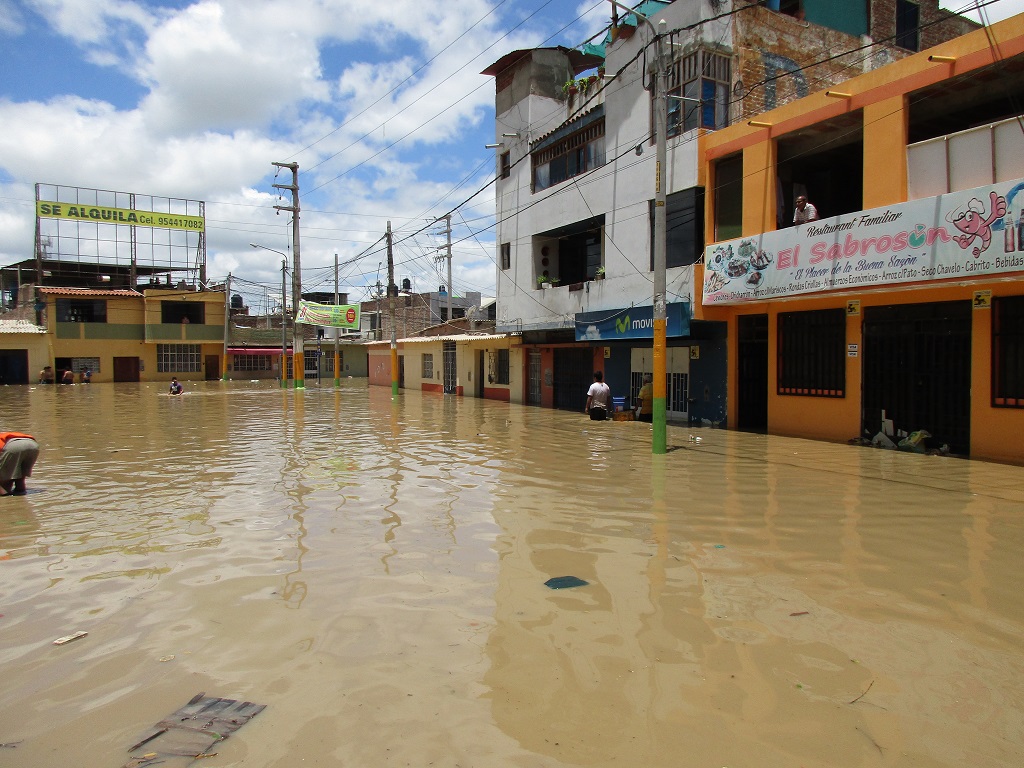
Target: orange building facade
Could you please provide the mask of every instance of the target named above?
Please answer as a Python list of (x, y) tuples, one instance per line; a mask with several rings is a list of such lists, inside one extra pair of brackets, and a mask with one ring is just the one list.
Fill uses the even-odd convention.
[[(1024, 15), (953, 40), (700, 138), (708, 247), (694, 282), (703, 290), (695, 301), (694, 318), (728, 322), (728, 425), (733, 428), (836, 441), (858, 440), (1024, 464), (1024, 265), (1024, 127), (1019, 116), (1024, 95)], [(816, 206), (819, 220), (793, 223), (798, 196)]]

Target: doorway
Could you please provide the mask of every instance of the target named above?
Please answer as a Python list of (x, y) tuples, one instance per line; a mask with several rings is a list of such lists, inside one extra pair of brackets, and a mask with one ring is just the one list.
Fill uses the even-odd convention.
[(220, 359), (218, 355), (206, 355), (204, 360), (205, 376), (205, 380), (210, 381), (220, 379)]
[(768, 377), (768, 314), (740, 315), (738, 321), (737, 389), (737, 430), (763, 432), (767, 431)]
[(6, 350), (0, 351), (0, 385), (25, 384), (30, 384), (28, 364), (28, 350), (23, 349), (19, 350)]
[(555, 409), (561, 409), (582, 412), (586, 403), (588, 389), (593, 382), (594, 364), (594, 353), (591, 347), (573, 348), (555, 348), (554, 353), (553, 391)]
[(933, 435), (928, 444), (935, 447), (947, 444), (953, 454), (965, 455), (969, 454), (971, 381), (971, 349), (972, 307), (969, 301), (865, 307), (863, 329), (863, 372), (862, 427), (866, 436), (876, 435), (882, 428), (883, 410), (887, 419), (892, 420), (898, 443), (900, 430), (907, 433), (923, 429)]
[(486, 350), (478, 350), (476, 378), (476, 397), (481, 398), (485, 398), (485, 356), (488, 354)]
[(527, 405), (540, 406), (542, 402), (541, 391), (541, 378), (542, 358), (540, 350), (530, 349), (528, 357), (527, 388)]
[(443, 344), (443, 385), (445, 394), (455, 394), (457, 390), (457, 362), (456, 343), (452, 341), (445, 341)]
[(138, 357), (113, 357), (113, 382), (140, 382), (140, 366)]

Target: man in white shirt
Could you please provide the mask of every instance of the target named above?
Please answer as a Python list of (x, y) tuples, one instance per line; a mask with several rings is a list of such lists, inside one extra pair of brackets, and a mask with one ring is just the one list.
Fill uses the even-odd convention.
[(606, 420), (611, 400), (610, 388), (607, 384), (603, 382), (603, 373), (597, 370), (594, 374), (594, 383), (590, 386), (586, 403), (585, 412), (589, 413), (591, 420)]
[(814, 205), (808, 202), (805, 196), (801, 195), (796, 198), (796, 207), (794, 211), (793, 224), (797, 225), (818, 220), (818, 214)]

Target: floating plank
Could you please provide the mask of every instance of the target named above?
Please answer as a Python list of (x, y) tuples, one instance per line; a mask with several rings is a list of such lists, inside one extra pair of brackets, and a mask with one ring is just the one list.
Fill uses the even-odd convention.
[(211, 755), (211, 747), (225, 739), (262, 711), (266, 706), (249, 702), (205, 696), (205, 693), (199, 693), (185, 705), (153, 726), (137, 743), (128, 749), (131, 758), (124, 768), (138, 768), (174, 757), (187, 758), (188, 762)]

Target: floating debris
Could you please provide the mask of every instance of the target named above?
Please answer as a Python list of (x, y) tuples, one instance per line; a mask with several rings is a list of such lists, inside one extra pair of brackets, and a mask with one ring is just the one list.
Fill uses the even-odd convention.
[(553, 577), (546, 581), (545, 585), (552, 589), (561, 589), (570, 588), (588, 585), (589, 582), (574, 576)]
[(145, 746), (148, 750), (154, 750), (141, 755), (134, 755), (123, 768), (133, 768), (144, 765), (159, 756), (180, 756), (198, 759), (215, 755), (209, 748), (227, 737), (265, 709), (265, 705), (248, 702), (206, 696), (200, 692), (185, 705), (155, 725), (128, 752), (133, 753)]
[(53, 645), (62, 645), (83, 637), (87, 636), (89, 632), (83, 631), (78, 631), (73, 634), (61, 637), (53, 641)]

